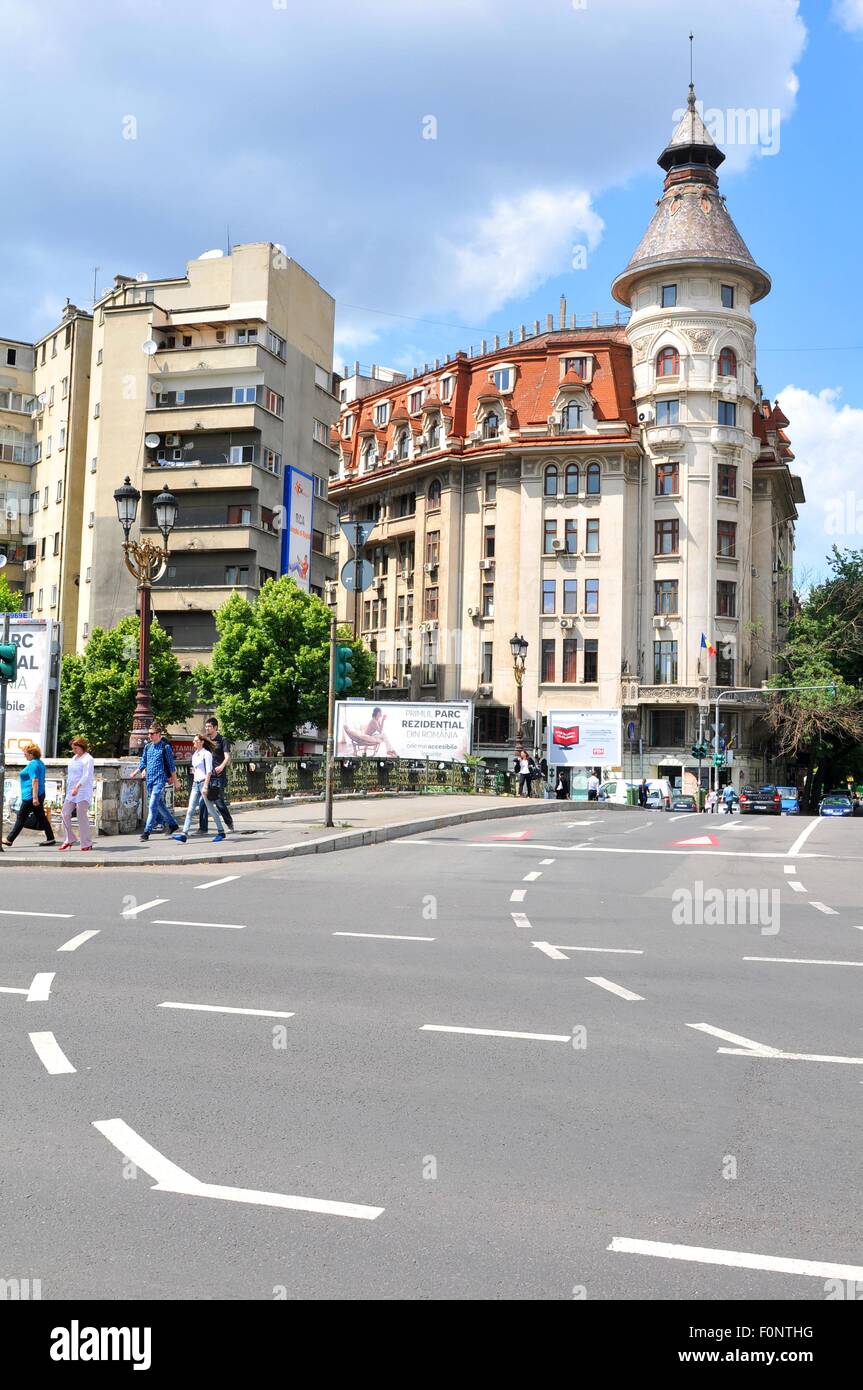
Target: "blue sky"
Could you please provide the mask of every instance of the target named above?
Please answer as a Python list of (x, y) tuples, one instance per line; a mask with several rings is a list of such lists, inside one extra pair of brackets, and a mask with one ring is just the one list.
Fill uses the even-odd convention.
[[(662, 185), (655, 161), (687, 96), (689, 26), (695, 30), (695, 77), (706, 115), (740, 108), (762, 113), (762, 141), (726, 143), (721, 185), (738, 228), (775, 285), (758, 310), (759, 375), (767, 395), (781, 399), (809, 498), (798, 531), (800, 578), (815, 577), (831, 544), (863, 544), (863, 334), (858, 307), (860, 133), (863, 128), (863, 0), (663, 0), (443, 0), (133, 0), (0, 1), (0, 31), (4, 36), (3, 129), (20, 133), (5, 144), (6, 194), (0, 231), (0, 332), (27, 339), (49, 329), (67, 296), (89, 307), (96, 265), (100, 288), (116, 274), (178, 274), (187, 260), (226, 241), (279, 241), (337, 298), (337, 365), (355, 358), (408, 368), (554, 311), (561, 292), (579, 315), (614, 309), (608, 287), (641, 236)], [(574, 247), (585, 247), (586, 266), (573, 269)]]

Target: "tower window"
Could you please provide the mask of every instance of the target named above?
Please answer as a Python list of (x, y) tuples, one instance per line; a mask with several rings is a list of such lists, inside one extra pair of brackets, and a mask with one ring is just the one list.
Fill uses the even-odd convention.
[(677, 284), (662, 286), (661, 295), (661, 307), (666, 308), (671, 307), (675, 307), (677, 303)]
[(656, 359), (656, 377), (678, 376), (680, 367), (679, 351), (672, 347), (666, 347), (659, 352)]
[(730, 347), (726, 347), (721, 350), (719, 357), (719, 375), (725, 377), (735, 377), (737, 373), (737, 360), (735, 352)]
[(732, 426), (736, 426), (736, 403), (720, 400), (718, 403), (718, 423), (721, 425)]
[(721, 302), (723, 307), (729, 309), (734, 309), (735, 290), (733, 286), (727, 285), (721, 285)]

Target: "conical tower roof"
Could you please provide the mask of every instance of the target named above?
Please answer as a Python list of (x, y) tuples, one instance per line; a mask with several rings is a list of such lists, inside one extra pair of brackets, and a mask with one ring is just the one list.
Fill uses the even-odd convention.
[(725, 157), (712, 138), (696, 108), (694, 87), (690, 86), (687, 110), (657, 162), (666, 172), (664, 190), (650, 224), (624, 272), (612, 284), (612, 294), (620, 303), (629, 304), (633, 282), (644, 272), (667, 266), (669, 270), (684, 265), (709, 269), (742, 269), (753, 284), (752, 301), (758, 301), (770, 291), (770, 278), (754, 260), (726, 208), (724, 197), (719, 192), (716, 171)]

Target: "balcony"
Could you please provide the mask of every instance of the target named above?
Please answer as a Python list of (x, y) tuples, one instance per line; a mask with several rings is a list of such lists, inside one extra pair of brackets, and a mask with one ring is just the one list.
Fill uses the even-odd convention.
[[(160, 369), (159, 382), (169, 383), (171, 375), (186, 376), (198, 369), (211, 375), (262, 370), (274, 360), (271, 354), (265, 352), (260, 344), (201, 343), (187, 347), (163, 348), (154, 354), (154, 365)], [(156, 330), (157, 341), (161, 330)]]
[[(177, 465), (167, 464), (147, 464), (143, 471), (143, 491), (158, 493), (167, 485), (174, 493), (205, 487), (209, 490), (222, 489), (238, 492), (243, 489), (259, 490), (264, 487), (277, 505), (281, 500), (282, 480), (280, 475), (274, 474), (259, 463), (234, 463), (212, 460), (201, 460)], [(272, 479), (271, 486), (266, 483), (266, 479)]]
[(678, 425), (668, 425), (654, 424), (647, 427), (645, 431), (649, 448), (653, 454), (671, 450), (676, 450), (681, 447), (683, 440), (683, 429)]
[(153, 611), (157, 616), (186, 611), (197, 612), (211, 612), (223, 605), (234, 591), (250, 602), (257, 598), (258, 588), (250, 584), (242, 585), (233, 585), (216, 582), (182, 582), (162, 579), (151, 591)]
[[(267, 563), (270, 569), (276, 564), (279, 546), (279, 536), (264, 527), (253, 525), (205, 522), (196, 524), (190, 523), (178, 525), (170, 535), (170, 550), (172, 555), (221, 551), (237, 552), (254, 551), (261, 556), (261, 563)], [(154, 541), (159, 542), (158, 530), (154, 527), (141, 527), (142, 535), (150, 535)]]

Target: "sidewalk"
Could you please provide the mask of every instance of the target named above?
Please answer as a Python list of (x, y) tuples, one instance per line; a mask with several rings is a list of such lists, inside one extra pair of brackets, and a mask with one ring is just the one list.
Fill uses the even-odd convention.
[(537, 799), (427, 794), (423, 795), (335, 800), (333, 830), (323, 827), (324, 809), (322, 803), (289, 803), (246, 810), (233, 807), (236, 831), (220, 844), (212, 844), (213, 829), (203, 837), (194, 831), (185, 846), (162, 834), (154, 834), (148, 842), (141, 842), (137, 835), (99, 837), (91, 853), (82, 853), (77, 847), (65, 852), (43, 846), (41, 833), (24, 831), (11, 849), (4, 847), (0, 867), (58, 868), (143, 867), (183, 864), (222, 864), (284, 858), (350, 848), (473, 821), (572, 810), (572, 803)]

